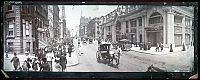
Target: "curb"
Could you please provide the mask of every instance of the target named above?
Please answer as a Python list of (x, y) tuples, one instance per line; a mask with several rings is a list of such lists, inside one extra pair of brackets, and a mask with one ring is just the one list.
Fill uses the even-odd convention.
[[(136, 52), (148, 54), (155, 55), (165, 55), (173, 53), (181, 52), (182, 51), (170, 52), (166, 52), (166, 54), (154, 54), (146, 52), (143, 52), (135, 50), (131, 50), (131, 51), (135, 51)], [(186, 52), (185, 50), (184, 52)]]
[(66, 66), (68, 67), (72, 67), (78, 65), (80, 63), (76, 63), (74, 64)]

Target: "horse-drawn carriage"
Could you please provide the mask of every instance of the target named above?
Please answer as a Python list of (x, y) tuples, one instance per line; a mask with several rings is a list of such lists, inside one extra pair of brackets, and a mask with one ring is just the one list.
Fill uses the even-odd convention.
[(107, 44), (109, 43), (105, 44), (100, 44), (98, 50), (96, 54), (97, 61), (98, 63), (105, 62), (109, 64), (117, 65), (118, 66), (119, 65), (119, 61), (121, 53), (121, 51), (116, 48), (113, 47), (112, 49), (112, 44)]

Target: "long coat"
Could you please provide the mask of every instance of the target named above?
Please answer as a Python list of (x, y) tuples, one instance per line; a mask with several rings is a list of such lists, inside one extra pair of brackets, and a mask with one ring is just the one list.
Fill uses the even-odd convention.
[(65, 56), (60, 56), (60, 64), (63, 69), (67, 68), (66, 67), (66, 64), (67, 60)]

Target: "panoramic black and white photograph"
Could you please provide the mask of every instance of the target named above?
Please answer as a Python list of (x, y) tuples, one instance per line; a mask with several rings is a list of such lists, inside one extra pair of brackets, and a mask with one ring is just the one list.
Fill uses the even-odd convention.
[(3, 15), (3, 35), (4, 54), (3, 69), (6, 71), (15, 71), (38, 72), (190, 72), (193, 70), (194, 58), (194, 10), (194, 6), (167, 6), (161, 5), (157, 6), (151, 5), (50, 5), (4, 5)]

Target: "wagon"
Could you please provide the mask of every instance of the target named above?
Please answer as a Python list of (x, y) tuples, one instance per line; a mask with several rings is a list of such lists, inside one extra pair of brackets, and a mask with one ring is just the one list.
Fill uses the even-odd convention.
[(100, 44), (98, 48), (98, 51), (96, 53), (97, 62), (100, 63), (105, 62), (103, 63), (113, 64), (118, 66), (119, 65), (120, 53), (121, 52), (118, 52), (115, 48), (111, 48), (111, 44)]

